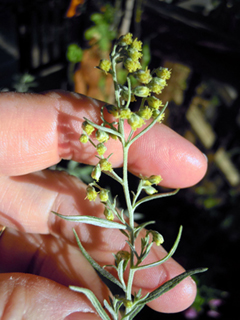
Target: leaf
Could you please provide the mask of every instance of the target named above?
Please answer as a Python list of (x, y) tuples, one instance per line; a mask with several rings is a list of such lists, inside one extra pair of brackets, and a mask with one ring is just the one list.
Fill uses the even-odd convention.
[(148, 201), (153, 200), (160, 198), (161, 198), (174, 195), (180, 190), (178, 189), (175, 190), (171, 192), (155, 194), (153, 195), (147, 196), (139, 200), (134, 206), (134, 210), (141, 204)]
[(123, 260), (122, 259), (119, 263), (117, 268), (118, 276), (122, 284), (123, 289), (124, 289), (125, 291), (126, 287), (123, 275), (124, 273), (124, 267), (123, 265), (125, 261)]
[(88, 299), (89, 299), (96, 310), (101, 318), (104, 320), (111, 320), (103, 308), (101, 304), (92, 291), (88, 289), (84, 288), (82, 288), (74, 286), (69, 286), (70, 289), (74, 291), (82, 293), (86, 295)]
[(114, 283), (115, 284), (121, 288), (123, 288), (122, 284), (110, 273), (99, 265), (99, 264), (92, 259), (92, 258), (87, 252), (82, 245), (78, 236), (74, 228), (73, 230), (74, 234), (78, 245), (81, 251), (84, 256), (89, 262), (93, 267), (95, 269), (103, 276)]
[(61, 218), (62, 218), (65, 220), (84, 223), (97, 226), (107, 228), (124, 229), (128, 228), (125, 225), (112, 221), (105, 219), (95, 217), (91, 216), (68, 216), (62, 215), (56, 212), (52, 211), (55, 214)]
[(161, 296), (161, 295), (175, 287), (178, 284), (183, 280), (189, 276), (191, 276), (197, 273), (201, 273), (207, 271), (207, 268), (199, 268), (191, 270), (190, 270), (183, 273), (179, 275), (168, 281), (155, 290), (151, 292), (148, 296), (144, 301), (145, 304), (150, 302)]

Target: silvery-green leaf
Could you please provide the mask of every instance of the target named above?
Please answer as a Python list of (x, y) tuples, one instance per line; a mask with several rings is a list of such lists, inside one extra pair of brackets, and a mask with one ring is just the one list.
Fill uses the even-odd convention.
[(175, 190), (171, 192), (163, 193), (159, 194), (155, 194), (147, 196), (141, 199), (137, 202), (136, 203), (134, 206), (134, 210), (141, 204), (148, 201), (156, 199), (165, 197), (174, 195), (180, 190), (178, 189)]
[(104, 320), (111, 320), (103, 308), (101, 304), (92, 291), (88, 289), (84, 288), (82, 288), (74, 286), (69, 286), (70, 289), (74, 291), (82, 293), (86, 295), (88, 299), (89, 299), (96, 310), (101, 318)]
[(151, 292), (145, 300), (144, 298), (144, 302), (145, 304), (150, 302), (161, 296), (161, 295), (175, 287), (178, 284), (183, 280), (189, 276), (191, 276), (195, 274), (204, 272), (208, 269), (206, 268), (197, 268), (199, 269), (190, 270), (179, 275), (168, 281), (162, 285), (158, 288)]
[(123, 288), (122, 285), (113, 275), (103, 268), (98, 264), (92, 258), (87, 252), (82, 245), (78, 236), (75, 230), (73, 229), (74, 234), (78, 245), (81, 251), (84, 256), (89, 262), (93, 267), (94, 268), (103, 276), (108, 279), (121, 288)]
[(99, 218), (92, 216), (68, 216), (62, 215), (56, 212), (52, 211), (55, 214), (61, 218), (62, 218), (65, 220), (76, 222), (84, 223), (101, 227), (108, 228), (122, 229), (126, 229), (126, 226), (122, 224), (112, 221), (110, 221), (106, 219)]
[(126, 285), (125, 284), (123, 275), (124, 273), (124, 268), (123, 266), (125, 261), (123, 260), (121, 260), (118, 265), (117, 269), (118, 273), (118, 276), (122, 284), (124, 290), (126, 289)]
[(112, 316), (114, 320), (118, 320), (118, 314), (116, 314), (116, 313), (112, 307), (108, 302), (108, 301), (104, 299), (104, 305), (105, 307), (109, 312)]

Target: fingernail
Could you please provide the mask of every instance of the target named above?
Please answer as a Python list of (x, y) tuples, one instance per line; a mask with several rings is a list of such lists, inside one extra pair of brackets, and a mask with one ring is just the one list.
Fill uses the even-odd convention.
[(73, 313), (67, 316), (64, 320), (99, 320), (99, 318), (96, 314), (92, 313), (76, 312), (74, 313)]
[(202, 153), (206, 159), (207, 163), (208, 162), (208, 158), (206, 154), (204, 153)]

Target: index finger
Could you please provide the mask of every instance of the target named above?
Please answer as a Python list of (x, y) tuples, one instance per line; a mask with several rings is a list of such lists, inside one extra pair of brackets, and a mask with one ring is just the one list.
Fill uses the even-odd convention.
[[(58, 91), (41, 94), (0, 93), (0, 114), (1, 118), (0, 139), (0, 174), (11, 176), (22, 175), (49, 167), (57, 163), (62, 159), (70, 159), (80, 162), (95, 165), (97, 161), (95, 148), (89, 144), (81, 144), (78, 139), (82, 131), (81, 126), (85, 117), (96, 123), (100, 123), (100, 108), (105, 103), (78, 94)], [(198, 182), (206, 172), (206, 159), (202, 153), (189, 142), (165, 126), (158, 124), (131, 146), (129, 153), (129, 170), (136, 174), (141, 173), (145, 175), (160, 174), (163, 179), (162, 185), (175, 188), (190, 186)], [(122, 165), (122, 151), (120, 143), (110, 140), (107, 144), (109, 154), (113, 153), (111, 161), (114, 167)]]

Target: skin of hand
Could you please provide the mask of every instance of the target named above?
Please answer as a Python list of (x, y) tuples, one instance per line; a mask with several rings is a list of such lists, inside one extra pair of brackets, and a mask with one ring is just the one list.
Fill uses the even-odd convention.
[[(99, 300), (108, 299), (109, 292), (90, 265), (84, 258), (77, 247), (72, 228), (75, 228), (84, 246), (91, 256), (101, 265), (114, 263), (112, 253), (127, 248), (124, 236), (115, 230), (65, 221), (54, 215), (51, 210), (66, 215), (91, 215), (103, 217), (103, 205), (98, 201), (90, 202), (86, 199), (85, 186), (80, 180), (63, 172), (45, 169), (64, 159), (71, 159), (82, 163), (97, 164), (95, 148), (89, 143), (80, 144), (81, 125), (85, 117), (100, 124), (100, 109), (102, 102), (74, 93), (56, 91), (40, 94), (0, 93), (0, 224), (8, 227), (0, 238), (0, 318), (5, 320), (18, 318), (31, 319), (73, 319), (100, 319), (95, 310), (84, 295), (69, 290), (68, 285), (82, 286), (93, 290)], [(184, 188), (196, 184), (205, 174), (207, 167), (206, 157), (193, 145), (163, 124), (156, 124), (152, 129), (131, 146), (129, 153), (129, 170), (135, 174), (140, 173), (147, 176), (159, 174), (164, 178), (160, 185), (172, 188)], [(171, 290), (149, 304), (154, 310), (167, 313), (178, 312), (187, 308), (194, 300), (197, 287), (191, 278), (187, 278)], [(163, 283), (185, 270), (171, 258), (162, 265), (136, 272), (133, 291), (142, 288), (143, 294), (156, 288)], [(110, 159), (114, 167), (120, 167), (122, 163), (121, 144), (111, 139), (107, 142), (108, 154), (113, 153)], [(146, 263), (161, 259), (167, 254), (163, 248), (155, 246), (147, 258)], [(129, 126), (124, 129), (129, 133)]]

